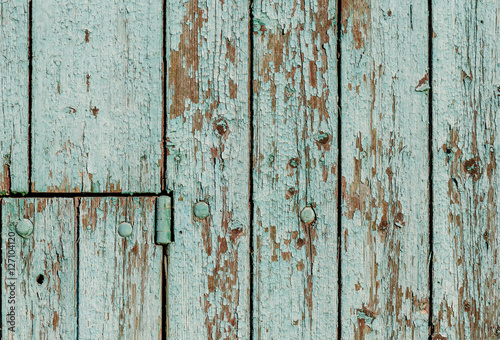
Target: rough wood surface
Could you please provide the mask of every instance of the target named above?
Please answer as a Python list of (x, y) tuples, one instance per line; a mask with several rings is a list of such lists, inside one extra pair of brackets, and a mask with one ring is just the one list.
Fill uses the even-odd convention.
[(434, 211), (434, 289), (433, 307), (434, 339), (497, 339), (500, 335), (500, 220), (498, 216), (500, 203), (498, 193), (500, 176), (496, 168), (499, 158), (500, 142), (496, 135), (499, 131), (500, 97), (500, 2), (484, 0), (472, 1), (449, 1), (433, 0), (433, 95)]
[[(77, 285), (76, 272), (77, 256), (76, 211), (73, 199), (62, 198), (20, 199), (4, 199), (2, 201), (2, 323), (3, 339), (76, 339), (77, 327)], [(28, 219), (35, 225), (31, 238), (23, 239), (14, 232), (19, 219)], [(16, 319), (15, 332), (9, 331), (5, 324), (6, 314), (11, 306), (15, 306)], [(9, 250), (14, 251), (15, 270), (8, 266)], [(10, 304), (8, 300), (11, 296), (9, 285), (13, 282), (15, 286), (15, 302)], [(8, 247), (9, 236), (15, 239)]]
[[(249, 3), (243, 0), (187, 1), (168, 0), (166, 21), (167, 57), (167, 188), (173, 191), (174, 227), (174, 242), (169, 246), (168, 283), (168, 336), (173, 339), (190, 339), (249, 338), (249, 309), (249, 171), (249, 44)], [(198, 201), (204, 201), (210, 205), (210, 216), (202, 221), (193, 216), (193, 205)]]
[[(254, 36), (254, 157), (254, 266), (253, 323), (255, 339), (334, 339), (337, 333), (338, 293), (337, 270), (338, 266), (337, 227), (337, 71), (336, 1), (283, 1), (263, 0), (254, 2), (253, 32)], [(317, 220), (310, 224), (302, 223), (299, 215), (305, 206), (313, 207)]]
[(1, 1), (0, 6), (0, 196), (12, 192), (28, 192), (28, 186), (28, 70), (28, 0), (13, 0), (11, 1)]
[[(162, 255), (162, 247), (154, 244), (155, 209), (155, 197), (143, 198), (83, 198), (80, 205), (79, 260), (79, 339), (160, 339), (162, 327), (162, 275), (161, 271)], [(118, 234), (118, 228), (121, 222), (130, 222), (133, 227), (131, 236), (124, 238)]]
[(113, 1), (93, 0), (81, 2), (53, 0), (33, 1), (33, 91), (32, 180), (34, 192), (159, 192), (161, 188), (160, 177), (162, 159), (162, 0), (119, 0)]
[(428, 16), (427, 1), (391, 0), (387, 1), (371, 0), (362, 1), (344, 0), (342, 4), (341, 60), (342, 164), (342, 275), (341, 319), (342, 317), (342, 339), (425, 339), (428, 335), (429, 301), (428, 239), (429, 233), (429, 182), (428, 131), (429, 127), (428, 104)]

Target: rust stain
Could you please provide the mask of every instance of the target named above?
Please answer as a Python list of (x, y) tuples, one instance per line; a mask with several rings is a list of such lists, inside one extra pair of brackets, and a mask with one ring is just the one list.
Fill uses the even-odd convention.
[(90, 33), (88, 29), (86, 29), (85, 32), (85, 42), (88, 43), (89, 43), (89, 39)]
[(99, 110), (95, 105), (93, 108), (91, 106), (91, 111), (95, 118), (97, 118), (97, 117)]

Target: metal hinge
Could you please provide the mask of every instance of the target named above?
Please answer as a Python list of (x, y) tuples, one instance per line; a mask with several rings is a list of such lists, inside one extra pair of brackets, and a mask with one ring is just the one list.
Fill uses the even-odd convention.
[(156, 202), (156, 228), (155, 226), (156, 234), (156, 244), (165, 245), (172, 241), (171, 234), (171, 196), (158, 196)]

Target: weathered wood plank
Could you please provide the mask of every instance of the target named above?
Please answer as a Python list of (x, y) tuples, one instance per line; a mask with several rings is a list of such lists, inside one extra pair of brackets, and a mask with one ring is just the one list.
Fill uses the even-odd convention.
[[(140, 198), (81, 198), (80, 214), (79, 261), (79, 339), (160, 339), (162, 327), (162, 275), (161, 271), (162, 255), (162, 247), (154, 245), (155, 207), (155, 197)], [(124, 239), (118, 232), (118, 228), (123, 221), (132, 224), (132, 234)]]
[[(187, 1), (167, 0), (167, 7), (167, 122), (167, 187), (173, 191), (174, 227), (174, 242), (169, 247), (168, 284), (168, 337), (175, 339), (249, 338), (249, 255), (249, 112), (248, 108), (249, 84), (249, 2), (242, 0), (191, 0)], [(210, 216), (202, 220), (193, 217), (193, 205), (198, 201), (204, 201), (210, 205)]]
[(449, 1), (433, 0), (433, 86), (434, 220), (434, 259), (433, 309), (434, 339), (496, 339), (500, 334), (500, 221), (498, 217), (500, 203), (498, 193), (500, 175), (497, 170), (499, 159), (500, 142), (498, 138), (500, 118), (500, 2), (484, 0), (472, 1)]
[(429, 301), (428, 239), (429, 227), (429, 182), (428, 130), (429, 126), (428, 105), (428, 14), (427, 1), (393, 0), (386, 1), (372, 0), (342, 0), (341, 66), (342, 154), (342, 293), (341, 297), (342, 339), (425, 339), (428, 335)]
[[(254, 71), (254, 186), (254, 291), (253, 298), (255, 339), (336, 339), (338, 327), (337, 320), (338, 311), (337, 184), (338, 169), (337, 122), (337, 45), (336, 1), (284, 1), (263, 0), (254, 2)], [(313, 207), (317, 219), (312, 223), (302, 223), (300, 216), (303, 207)]]
[[(2, 199), (2, 319), (4, 339), (76, 339), (77, 323), (77, 303), (76, 266), (77, 260), (76, 211), (73, 199), (58, 198), (54, 199)], [(25, 240), (16, 234), (16, 224), (23, 219), (28, 219), (33, 223), (34, 229), (33, 234)], [(12, 324), (5, 324), (10, 307), (15, 307), (15, 332), (7, 328)], [(10, 295), (13, 284), (15, 296)], [(15, 263), (15, 269), (8, 265)]]
[(14, 0), (12, 1), (3, 1), (0, 6), (0, 113), (0, 196), (12, 192), (28, 192), (28, 78), (28, 0)]
[(161, 188), (160, 177), (162, 153), (162, 0), (120, 0), (114, 1), (92, 0), (79, 3), (71, 1), (46, 0), (33, 2), (33, 152), (32, 179), (34, 192), (159, 192)]

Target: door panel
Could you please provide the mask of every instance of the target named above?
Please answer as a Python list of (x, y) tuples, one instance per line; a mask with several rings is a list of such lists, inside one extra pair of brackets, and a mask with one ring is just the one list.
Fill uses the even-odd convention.
[(32, 190), (38, 192), (157, 192), (161, 191), (162, 142), (162, 0), (111, 1), (97, 0), (74, 2), (54, 0), (33, 1), (32, 29), (33, 33), (32, 136)]
[[(13, 307), (15, 311), (15, 333), (8, 329), (9, 322), (3, 330), (3, 338), (10, 339), (60, 339), (159, 339), (162, 335), (163, 292), (162, 287), (162, 247), (154, 244), (155, 216), (155, 197), (122, 197), (117, 198), (71, 198), (3, 199), (2, 210), (3, 281), (2, 300), (3, 321), (8, 319), (6, 314)], [(25, 218), (33, 223), (33, 234), (25, 239), (19, 236), (16, 231), (17, 222)], [(132, 227), (130, 237), (118, 229), (122, 222), (128, 222)], [(15, 288), (15, 298), (11, 303), (10, 286), (12, 282)], [(15, 268), (10, 268), (9, 263), (15, 263)]]
[(28, 93), (29, 89), (28, 40), (28, 0), (1, 1), (0, 20), (0, 195), (19, 192), (28, 193), (28, 121), (29, 99)]

